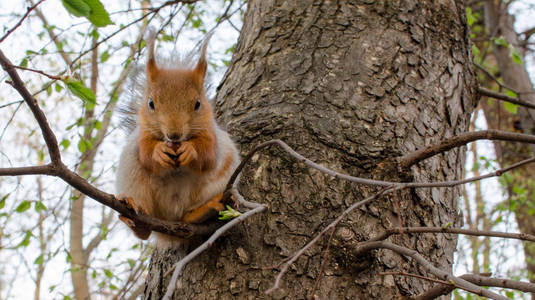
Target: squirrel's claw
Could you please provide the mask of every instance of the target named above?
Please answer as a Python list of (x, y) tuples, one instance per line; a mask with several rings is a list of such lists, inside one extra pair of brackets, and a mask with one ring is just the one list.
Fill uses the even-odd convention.
[(134, 210), (136, 213), (137, 214), (143, 214), (148, 215), (146, 211), (143, 207), (137, 205), (132, 197), (130, 197), (125, 194), (121, 193), (116, 198), (130, 209)]
[(180, 166), (184, 166), (189, 164), (193, 160), (197, 159), (198, 155), (197, 152), (193, 146), (191, 142), (186, 141), (182, 143), (176, 152), (178, 156), (177, 160)]
[[(119, 219), (127, 225), (134, 233), (138, 238), (145, 240), (150, 236), (151, 230), (147, 229), (148, 228), (137, 227), (133, 220), (122, 215), (119, 215)], [(138, 214), (143, 214), (147, 215), (147, 212), (142, 207), (137, 205), (132, 197), (129, 197), (124, 194), (119, 194), (116, 198), (130, 209), (134, 210)]]

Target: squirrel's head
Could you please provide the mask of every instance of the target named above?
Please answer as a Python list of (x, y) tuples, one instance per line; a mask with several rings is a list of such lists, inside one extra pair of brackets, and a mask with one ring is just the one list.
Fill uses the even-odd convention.
[(159, 67), (156, 62), (154, 54), (154, 47), (155, 33), (148, 41), (149, 53), (146, 69), (147, 75), (147, 86), (144, 99), (139, 110), (139, 125), (157, 139), (175, 143), (179, 143), (189, 139), (212, 126), (212, 110), (210, 104), (207, 100), (204, 89), (204, 81), (207, 68), (207, 64), (205, 56), (208, 39), (203, 44), (198, 62), (193, 69), (168, 69)]

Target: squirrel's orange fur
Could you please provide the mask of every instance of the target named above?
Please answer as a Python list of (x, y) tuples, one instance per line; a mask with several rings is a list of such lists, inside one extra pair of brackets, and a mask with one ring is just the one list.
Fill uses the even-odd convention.
[[(154, 217), (172, 221), (183, 221), (191, 223), (202, 222), (210, 212), (221, 210), (223, 206), (219, 201), (230, 176), (239, 163), (239, 157), (235, 146), (226, 132), (219, 128), (214, 119), (211, 107), (205, 96), (204, 81), (207, 64), (205, 58), (206, 42), (203, 47), (197, 65), (192, 69), (163, 68), (157, 65), (154, 55), (154, 35), (149, 41), (149, 56), (146, 67), (146, 85), (143, 99), (137, 111), (136, 127), (128, 138), (122, 153), (117, 175), (117, 188), (119, 193), (126, 195), (128, 204)], [(132, 228), (138, 237), (146, 239), (150, 233), (137, 231), (135, 227), (123, 217), (123, 221)], [(159, 234), (165, 241), (174, 239)]]

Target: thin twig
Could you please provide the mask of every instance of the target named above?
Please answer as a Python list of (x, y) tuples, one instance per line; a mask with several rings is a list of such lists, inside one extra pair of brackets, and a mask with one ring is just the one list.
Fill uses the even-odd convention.
[[(290, 265), (294, 262), (309, 248), (316, 243), (323, 234), (331, 228), (337, 225), (343, 218), (347, 214), (358, 207), (367, 203), (375, 199), (380, 196), (396, 191), (408, 188), (435, 187), (450, 187), (487, 178), (498, 176), (515, 168), (521, 167), (528, 163), (535, 162), (535, 157), (530, 159), (524, 160), (506, 168), (501, 169), (491, 173), (475, 177), (462, 180), (457, 180), (446, 182), (442, 182), (420, 183), (416, 182), (412, 183), (391, 183), (392, 185), (385, 188), (377, 194), (374, 195), (354, 204), (346, 209), (340, 216), (331, 223), (302, 248), (295, 253), (283, 266), (279, 274), (278, 274), (272, 287), (265, 292), (266, 294), (270, 294), (279, 287), (281, 278), (287, 271)], [(400, 230), (405, 230), (405, 228), (401, 228)]]
[[(484, 276), (475, 274), (466, 274), (459, 277), (465, 280), (481, 286), (494, 287), (498, 287), (518, 290), (524, 292), (528, 292), (535, 293), (535, 284), (529, 282), (525, 282), (507, 279), (497, 278), (489, 278), (488, 276)], [(450, 285), (445, 285), (441, 284), (432, 288), (426, 292), (415, 297), (415, 300), (428, 300), (435, 299), (442, 295), (446, 295), (451, 292), (455, 288)]]
[(272, 287), (264, 292), (267, 294), (270, 294), (275, 291), (279, 287), (282, 277), (287, 271), (290, 266), (307, 250), (311, 247), (329, 230), (334, 229), (337, 225), (348, 213), (357, 208), (368, 203), (377, 198), (391, 191), (395, 190), (395, 188), (389, 187), (390, 188), (385, 188), (379, 192), (361, 201), (355, 203), (349, 207), (338, 217), (313, 238), (312, 240), (299, 250), (284, 264), (276, 278), (274, 283)]
[(244, 220), (253, 215), (261, 212), (265, 210), (267, 206), (261, 204), (257, 204), (257, 207), (246, 212), (235, 218), (221, 227), (215, 232), (211, 235), (209, 239), (200, 246), (183, 258), (175, 265), (174, 270), (165, 294), (162, 300), (170, 300), (175, 290), (180, 276), (185, 265), (191, 261), (200, 254), (207, 249), (222, 235), (227, 231)]
[(309, 295), (308, 300), (313, 300), (315, 291), (319, 285), (320, 282), (327, 263), (329, 255), (329, 251), (332, 239), (337, 228), (333, 228), (330, 235), (329, 236), (327, 243), (326, 249), (322, 258), (322, 262), (319, 271), (318, 276)]
[(416, 274), (409, 273), (401, 271), (396, 271), (398, 272), (382, 272), (377, 274), (377, 275), (382, 276), (391, 275), (395, 275), (411, 277), (417, 278), (425, 280), (432, 282), (439, 283), (445, 285), (450, 286), (453, 288), (457, 287), (456, 286), (450, 282), (445, 281)]
[[(56, 80), (63, 80), (63, 77), (59, 76), (53, 75), (48, 74), (43, 71), (30, 68), (19, 66), (13, 65), (14, 68), (20, 69), (22, 70), (29, 71), (41, 74), (51, 79)], [(65, 73), (65, 71), (61, 73)]]
[(480, 70), (488, 77), (494, 81), (502, 88), (513, 91), (514, 93), (518, 94), (518, 92), (514, 89), (506, 85), (498, 80), (498, 78), (492, 74), (482, 66), (476, 63), (473, 64)]
[(40, 127), (52, 160), (54, 162), (60, 162), (61, 157), (56, 137), (49, 125), (45, 115), (34, 98), (30, 93), (16, 71), (13, 65), (0, 49), (0, 64), (4, 70), (8, 73), (12, 80), (14, 86), (30, 108)]
[(436, 267), (415, 250), (399, 246), (386, 241), (377, 241), (373, 242), (366, 242), (359, 244), (358, 248), (354, 250), (358, 253), (366, 253), (375, 249), (388, 249), (402, 255), (413, 258), (421, 266), (426, 269), (426, 270), (440, 279), (455, 284), (457, 287), (472, 293), (492, 299), (507, 300), (508, 298), (485, 289), (464, 279), (455, 276)]
[(474, 236), (483, 236), (504, 238), (535, 242), (535, 236), (530, 234), (522, 233), (510, 233), (495, 231), (491, 231), (477, 230), (457, 228), (437, 227), (404, 227), (400, 228), (394, 228), (388, 229), (384, 232), (369, 240), (370, 241), (378, 241), (387, 239), (390, 236), (395, 234), (414, 233), (443, 233), (458, 234)]
[(15, 104), (19, 104), (25, 101), (23, 100), (20, 100), (11, 102), (1, 105), (0, 104), (0, 109)]
[(535, 136), (526, 134), (516, 133), (497, 130), (485, 130), (483, 131), (465, 132), (453, 137), (443, 140), (437, 145), (433, 145), (420, 150), (418, 150), (403, 156), (397, 159), (400, 168), (407, 168), (417, 163), (440, 153), (465, 145), (470, 142), (478, 140), (499, 140), (535, 144)]
[(513, 97), (500, 93), (491, 90), (483, 87), (478, 87), (478, 92), (482, 95), (494, 98), (495, 99), (501, 100), (515, 104), (533, 109), (535, 109), (535, 104)]
[(33, 9), (34, 9), (43, 2), (46, 0), (40, 0), (34, 5), (30, 7), (28, 7), (26, 12), (23, 16), (12, 28), (7, 31), (5, 35), (1, 38), (0, 39), (0, 43), (1, 43), (14, 31), (19, 27)]
[(74, 59), (72, 61), (69, 67), (72, 68), (73, 65), (82, 57), (93, 50), (96, 47), (110, 39), (117, 34), (125, 29), (138, 22), (144, 19), (153, 14), (157, 14), (160, 10), (167, 6), (168, 6), (180, 3), (189, 4), (196, 2), (200, 0), (171, 0), (173, 1), (168, 1), (164, 3), (158, 7), (143, 15), (137, 19), (123, 26), (119, 29), (104, 38), (96, 43), (90, 48), (86, 50), (81, 53)]

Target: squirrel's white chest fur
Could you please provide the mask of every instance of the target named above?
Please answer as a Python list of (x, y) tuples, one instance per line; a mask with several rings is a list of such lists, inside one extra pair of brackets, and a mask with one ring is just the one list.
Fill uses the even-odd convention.
[[(117, 192), (127, 195), (133, 198), (137, 205), (142, 207), (151, 216), (171, 221), (179, 221), (188, 212), (197, 208), (224, 191), (229, 178), (240, 162), (237, 149), (226, 132), (222, 130), (216, 124), (215, 128), (217, 140), (216, 151), (216, 168), (207, 172), (201, 173), (193, 172), (184, 167), (158, 175), (153, 174), (142, 167), (139, 158), (137, 139), (139, 132), (138, 127), (128, 136), (126, 145), (123, 149), (118, 167), (116, 184)], [(230, 166), (224, 162), (232, 159)]]

